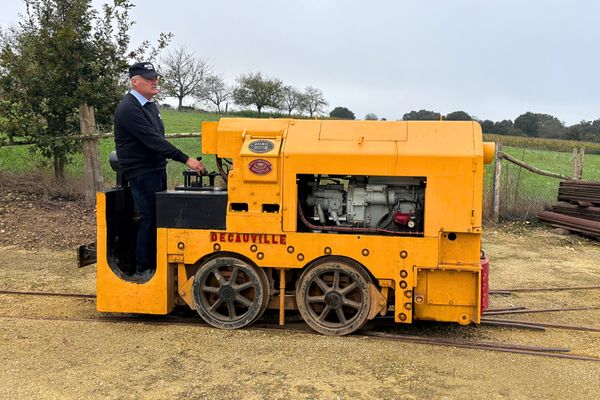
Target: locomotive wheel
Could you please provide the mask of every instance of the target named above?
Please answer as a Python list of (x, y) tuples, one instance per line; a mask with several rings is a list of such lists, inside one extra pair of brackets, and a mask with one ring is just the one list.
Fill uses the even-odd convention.
[(196, 274), (192, 289), (197, 311), (206, 322), (215, 327), (226, 329), (236, 329), (244, 327), (250, 324), (260, 317), (267, 307), (268, 299), (268, 281), (264, 271), (257, 267), (235, 257), (217, 257), (202, 265)]
[(347, 335), (361, 328), (367, 320), (370, 311), (371, 297), (368, 285), (371, 281), (369, 277), (360, 265), (350, 260), (332, 257), (321, 261), (309, 267), (300, 277), (296, 293), (296, 298), (299, 310), (306, 323), (317, 332), (327, 335)]

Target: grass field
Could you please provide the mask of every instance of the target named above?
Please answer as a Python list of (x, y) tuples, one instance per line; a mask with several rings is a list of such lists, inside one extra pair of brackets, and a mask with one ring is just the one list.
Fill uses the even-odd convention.
[[(14, 173), (26, 173), (30, 171), (40, 172), (39, 170), (48, 171), (48, 175), (52, 173), (52, 166), (50, 162), (31, 152), (32, 146), (15, 146), (11, 147), (0, 147), (0, 171), (8, 171)], [(199, 133), (201, 121), (217, 121), (220, 117), (216, 114), (204, 114), (196, 112), (179, 112), (171, 110), (162, 110), (161, 113), (167, 134), (176, 133)], [(114, 183), (114, 173), (108, 164), (108, 154), (115, 149), (113, 138), (100, 140), (100, 156), (105, 182)], [(179, 138), (171, 140), (175, 145), (190, 156), (201, 156), (201, 138)], [(79, 178), (83, 176), (83, 159), (81, 154), (75, 154), (66, 169), (66, 176), (72, 178)], [(169, 183), (170, 187), (182, 183), (182, 171), (186, 168), (183, 164), (175, 162), (169, 162), (168, 167)], [(215, 169), (213, 157), (205, 159), (205, 163), (210, 171)]]
[[(485, 134), (485, 140), (500, 141), (504, 143), (504, 151), (512, 156), (541, 169), (568, 175), (572, 173), (571, 153), (573, 148), (584, 143), (569, 141), (490, 135)], [(503, 201), (505, 208), (516, 202), (526, 203), (525, 207), (539, 208), (539, 203), (550, 203), (556, 199), (559, 180), (537, 175), (505, 161), (503, 165), (503, 186), (504, 192)], [(42, 170), (51, 175), (51, 165), (40, 157), (30, 152), (30, 146), (16, 146), (12, 147), (0, 147), (0, 170), (18, 173)], [(218, 120), (219, 116), (215, 114), (204, 114), (197, 112), (179, 112), (171, 110), (163, 110), (162, 114), (167, 133), (185, 133), (200, 132), (200, 122)], [(585, 143), (587, 149), (584, 164), (584, 179), (600, 181), (600, 155), (591, 154), (596, 148), (600, 149), (600, 144)], [(108, 155), (114, 148), (113, 138), (101, 140), (100, 147), (105, 182), (111, 184), (114, 180), (114, 173), (108, 165)], [(201, 151), (201, 140), (197, 138), (183, 138), (179, 139), (171, 139), (175, 145), (191, 156), (199, 156)], [(176, 162), (168, 162), (169, 187), (181, 184), (184, 165)], [(83, 159), (78, 153), (66, 169), (67, 176), (73, 178), (81, 178), (83, 174)], [(493, 164), (486, 167), (486, 192), (490, 192), (493, 170)], [(204, 161), (209, 170), (215, 170), (214, 157), (205, 157)]]
[[(501, 215), (505, 218), (530, 219), (546, 205), (556, 201), (558, 193), (559, 179), (538, 175), (524, 169), (505, 160), (502, 166), (501, 197)], [(504, 152), (528, 164), (547, 171), (562, 174), (568, 176), (572, 175), (572, 169), (571, 152), (563, 152), (505, 146), (502, 147)], [(600, 181), (600, 155), (586, 154), (584, 160), (583, 179)], [(496, 162), (486, 166), (484, 189), (484, 210), (490, 210), (493, 173)]]

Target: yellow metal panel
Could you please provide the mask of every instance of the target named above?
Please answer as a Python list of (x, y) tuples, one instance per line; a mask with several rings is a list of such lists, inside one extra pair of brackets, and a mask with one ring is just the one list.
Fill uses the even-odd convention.
[(446, 265), (441, 265), (437, 269), (417, 268), (417, 285), (414, 291), (414, 318), (418, 319), (455, 322), (464, 324), (472, 322), (479, 322), (480, 306), (480, 265), (464, 266), (465, 270), (459, 270), (456, 266)]
[(328, 121), (326, 120), (321, 122), (321, 127), (319, 137), (320, 140), (347, 141), (361, 142), (366, 141), (406, 141), (408, 135), (407, 122), (392, 122), (385, 121), (381, 122), (371, 121)]
[(202, 138), (202, 152), (205, 154), (215, 154), (217, 151), (217, 134), (218, 122), (214, 122), (204, 121), (201, 126)]
[(97, 241), (98, 245), (97, 254), (97, 273), (96, 282), (97, 310), (103, 312), (162, 314), (166, 314), (172, 310), (174, 298), (173, 271), (166, 262), (166, 231), (158, 229), (158, 241), (157, 246), (158, 250), (157, 269), (153, 277), (146, 283), (138, 283), (127, 281), (117, 276), (110, 266), (107, 258), (106, 237), (106, 197), (104, 193), (97, 193)]
[(445, 232), (440, 235), (440, 264), (478, 264), (480, 260), (480, 248), (481, 234)]
[(476, 285), (477, 279), (477, 274), (472, 272), (466, 272), (434, 270), (427, 271), (427, 285), (426, 300), (427, 304), (436, 305), (477, 306), (477, 289)]
[(256, 231), (260, 230), (261, 233), (281, 233), (281, 216), (277, 213), (261, 213), (259, 207), (260, 207), (260, 203), (253, 204), (257, 209), (255, 213), (247, 212), (249, 213), (241, 212), (228, 212), (227, 219), (227, 230), (235, 232), (243, 232), (248, 231), (249, 228)]
[[(354, 259), (367, 267), (375, 278), (399, 281), (399, 273), (402, 268), (410, 274), (406, 279), (410, 287), (413, 283), (412, 271), (413, 265), (425, 265), (436, 266), (438, 261), (438, 240), (434, 238), (421, 238), (363, 235), (350, 235), (299, 233), (266, 233), (259, 227), (252, 229), (252, 225), (246, 225), (247, 231), (225, 231), (169, 229), (167, 252), (174, 254), (182, 251), (178, 249), (179, 243), (183, 243), (184, 264), (192, 264), (215, 251), (215, 244), (219, 245), (220, 251), (234, 252), (247, 257), (260, 266), (271, 267), (302, 268), (312, 261), (326, 255), (342, 255)], [(401, 258), (400, 253), (406, 251), (406, 258)], [(368, 255), (364, 255), (363, 250), (367, 250)], [(258, 253), (262, 253), (262, 258), (258, 258)], [(252, 252), (252, 245), (257, 248)]]
[[(242, 148), (240, 152), (242, 174), (244, 182), (278, 182), (280, 172), (279, 161), (279, 152), (282, 140), (280, 135), (274, 138), (263, 139), (260, 136), (246, 135)], [(258, 153), (250, 148), (250, 144), (259, 140), (272, 144), (273, 149), (267, 152)], [(256, 171), (262, 167), (256, 163), (264, 164), (267, 168), (263, 167), (264, 172)], [(270, 189), (277, 191), (277, 187)]]

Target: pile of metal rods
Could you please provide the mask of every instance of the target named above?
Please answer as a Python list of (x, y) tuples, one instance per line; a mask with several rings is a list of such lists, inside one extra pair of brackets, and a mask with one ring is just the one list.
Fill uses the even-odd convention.
[(592, 203), (600, 204), (600, 182), (597, 182), (574, 180), (564, 181), (560, 182), (558, 200), (570, 202)]
[(544, 221), (557, 228), (561, 228), (595, 238), (600, 240), (600, 182), (578, 181), (562, 181), (559, 186), (559, 190), (558, 197), (559, 203), (550, 207), (550, 209), (543, 211), (538, 214), (538, 219)]

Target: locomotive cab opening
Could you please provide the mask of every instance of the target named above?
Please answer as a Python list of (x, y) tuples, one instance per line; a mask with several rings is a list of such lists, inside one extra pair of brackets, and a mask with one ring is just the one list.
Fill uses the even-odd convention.
[(104, 215), (106, 227), (106, 259), (109, 266), (114, 273), (121, 279), (130, 280), (134, 279), (135, 269), (135, 253), (137, 234), (139, 225), (140, 217), (135, 208), (131, 190), (127, 185), (126, 179), (122, 172), (116, 153), (114, 151), (109, 154), (109, 164), (116, 174), (116, 186), (113, 188), (104, 192), (105, 201), (104, 208)]
[(131, 191), (127, 186), (110, 190), (105, 193), (106, 199), (106, 232), (107, 258), (108, 264), (115, 274), (123, 279), (131, 279), (135, 273), (135, 255), (136, 241), (139, 222), (139, 217), (135, 212)]

